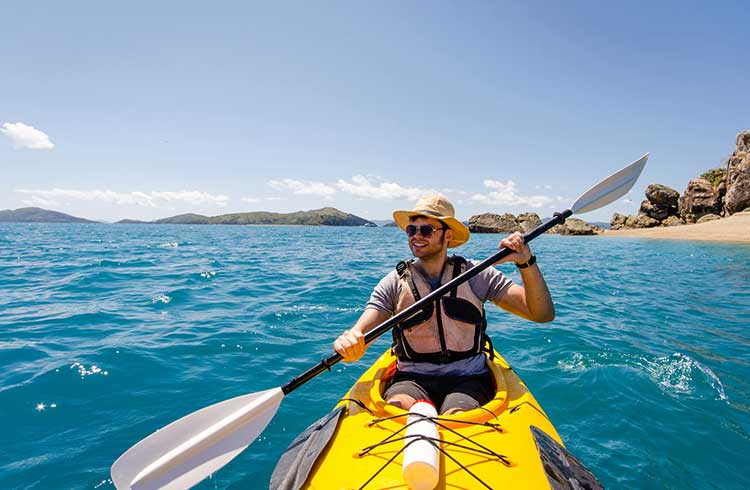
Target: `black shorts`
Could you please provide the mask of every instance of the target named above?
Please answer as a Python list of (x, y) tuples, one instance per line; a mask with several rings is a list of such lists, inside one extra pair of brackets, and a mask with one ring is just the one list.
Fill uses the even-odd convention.
[(427, 399), (433, 402), (441, 414), (453, 408), (460, 408), (465, 411), (473, 409), (483, 405), (494, 398), (496, 391), (493, 377), (488, 369), (487, 373), (466, 376), (454, 375), (423, 375), (396, 371), (391, 385), (383, 395), (386, 400), (397, 394), (405, 394), (417, 400), (422, 399)]

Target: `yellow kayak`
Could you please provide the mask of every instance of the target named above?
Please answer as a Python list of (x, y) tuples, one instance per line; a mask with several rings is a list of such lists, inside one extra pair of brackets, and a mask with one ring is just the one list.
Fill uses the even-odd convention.
[[(526, 386), (500, 355), (486, 361), (493, 375), (497, 389), (494, 399), (479, 408), (451, 416), (440, 416), (435, 420), (441, 440), (439, 447), (439, 481), (436, 488), (446, 489), (509, 488), (600, 488), (600, 484), (588, 470), (566, 450), (555, 428)], [(347, 489), (408, 489), (402, 475), (402, 461), (405, 428), (408, 412), (386, 403), (382, 395), (395, 369), (396, 358), (388, 350), (368, 369), (329, 415), (312, 425), (293, 442), (278, 464), (271, 481), (271, 489), (289, 489), (304, 488), (320, 490)]]

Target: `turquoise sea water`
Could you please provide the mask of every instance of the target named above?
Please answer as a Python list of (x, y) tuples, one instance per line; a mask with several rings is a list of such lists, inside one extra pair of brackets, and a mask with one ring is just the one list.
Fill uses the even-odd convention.
[[(230, 397), (282, 385), (330, 353), (333, 339), (356, 320), (374, 284), (409, 253), (402, 232), (391, 228), (273, 227), (0, 224), (0, 488), (112, 489), (108, 467), (127, 448), (156, 429), (198, 408)], [(543, 325), (522, 321), (488, 304), (490, 331), (496, 346), (531, 388), (569, 448), (610, 488), (749, 488), (747, 463), (750, 446), (750, 246), (615, 238), (542, 236), (532, 244), (555, 300), (558, 319)], [(276, 460), (295, 435), (329, 410), (390, 341), (384, 336), (358, 364), (340, 364), (290, 395), (262, 437), (199, 488), (266, 488)], [(482, 259), (494, 252), (499, 235), (476, 235), (459, 252), (468, 258)], [(517, 281), (514, 266), (500, 266)]]

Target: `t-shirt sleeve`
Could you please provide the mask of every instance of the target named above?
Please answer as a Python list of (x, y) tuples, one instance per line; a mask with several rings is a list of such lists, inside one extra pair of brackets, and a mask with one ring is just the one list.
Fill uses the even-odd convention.
[(368, 302), (366, 304), (365, 309), (374, 308), (391, 316), (395, 312), (399, 295), (398, 273), (394, 270), (382, 278), (373, 291)]
[[(483, 301), (497, 301), (504, 295), (513, 283), (511, 279), (494, 267), (489, 267), (470, 280), (470, 285), (475, 295)], [(472, 268), (475, 264), (471, 262), (468, 263)]]

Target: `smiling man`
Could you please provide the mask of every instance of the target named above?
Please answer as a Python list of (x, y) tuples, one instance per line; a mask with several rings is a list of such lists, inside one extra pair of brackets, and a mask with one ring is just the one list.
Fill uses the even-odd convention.
[[(430, 399), (442, 414), (450, 414), (472, 409), (482, 405), (494, 397), (494, 383), (486, 362), (486, 353), (492, 349), (486, 331), (484, 303), (489, 300), (510, 313), (535, 322), (550, 322), (554, 317), (554, 308), (547, 286), (533, 254), (520, 233), (514, 233), (500, 242), (499, 246), (515, 251), (499, 262), (514, 261), (521, 272), (523, 286), (514, 283), (495, 268), (488, 268), (394, 328), (394, 348), (397, 358), (397, 371), (384, 396), (388, 403), (408, 409), (419, 399)], [(458, 256), (448, 256), (448, 248), (458, 247), (468, 241), (470, 233), (467, 227), (456, 219), (453, 205), (442, 195), (429, 195), (420, 199), (412, 211), (396, 211), (393, 215), (397, 224), (406, 232), (413, 259), (399, 263), (396, 269), (384, 277), (375, 288), (361, 316), (354, 326), (336, 339), (334, 349), (348, 362), (357, 361), (366, 351), (364, 335), (393, 315), (403, 310), (475, 264)]]

